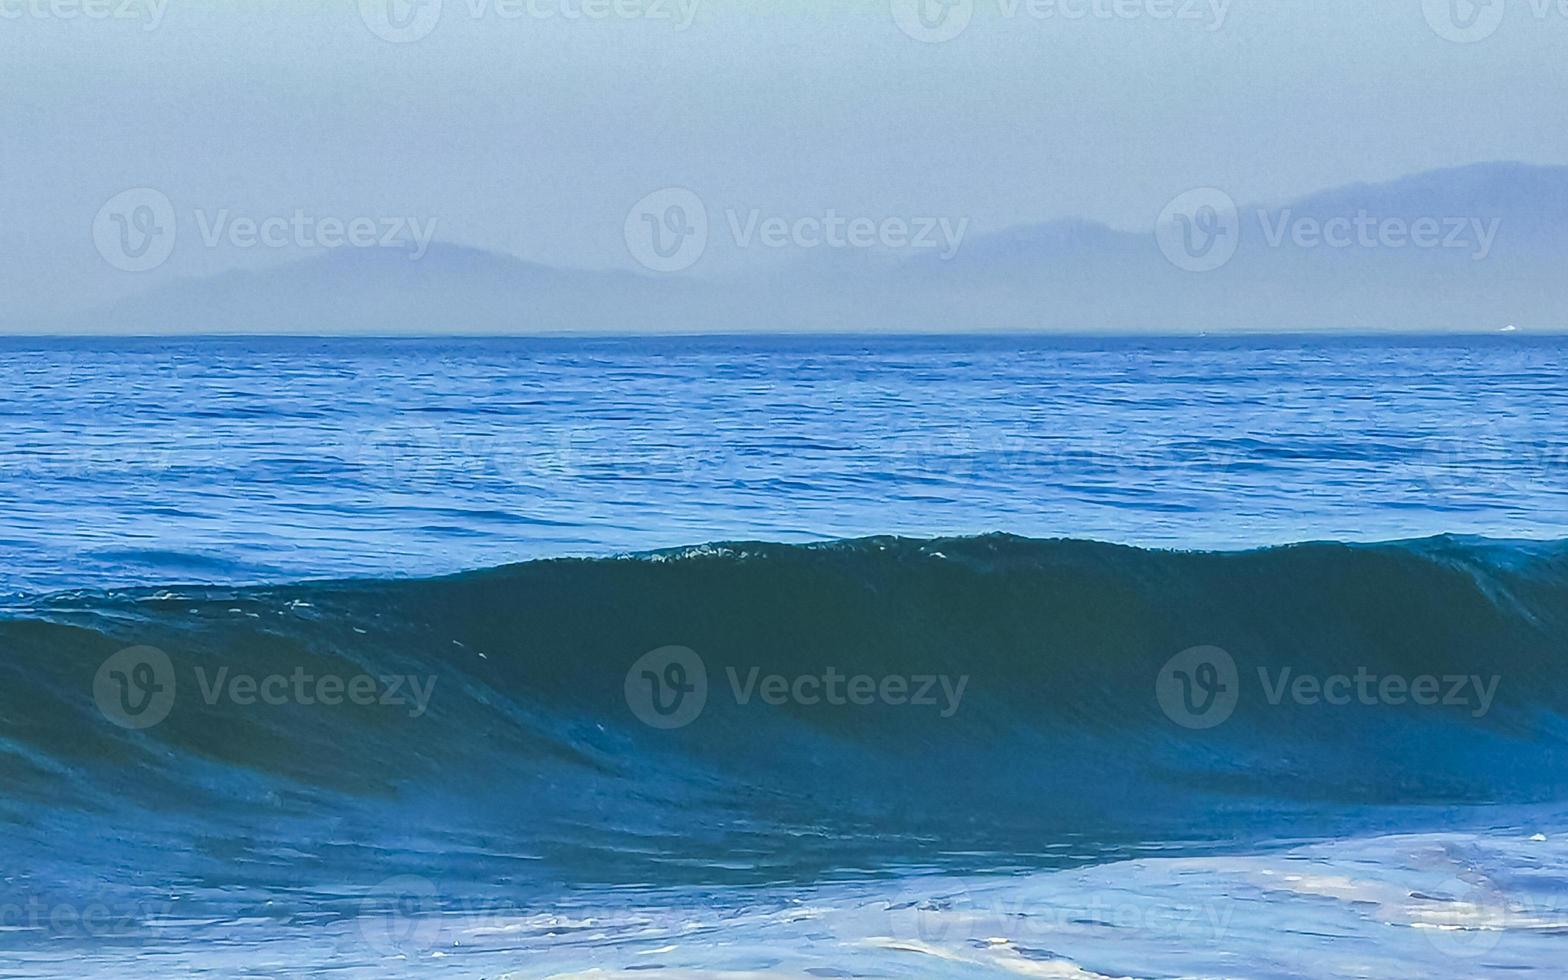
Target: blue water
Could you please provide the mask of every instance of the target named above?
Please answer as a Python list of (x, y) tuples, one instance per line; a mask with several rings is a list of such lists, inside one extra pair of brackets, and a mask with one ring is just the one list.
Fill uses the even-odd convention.
[(1475, 339), (979, 339), (321, 340), (307, 339), (0, 340), (0, 590), (31, 592), (92, 586), (449, 573), (537, 557), (604, 554), (737, 539), (797, 542), (875, 534), (940, 535), (999, 531), (1170, 547), (1241, 548), (1311, 539), (1373, 541), (1456, 533), (1506, 537), (1568, 538), (1568, 339), (1507, 336)]
[(1433, 339), (668, 338), (632, 340), (0, 339), (0, 827), (0, 976), (560, 976), (592, 971), (660, 976), (1495, 977), (1559, 976), (1568, 916), (1568, 338), (1508, 337)]

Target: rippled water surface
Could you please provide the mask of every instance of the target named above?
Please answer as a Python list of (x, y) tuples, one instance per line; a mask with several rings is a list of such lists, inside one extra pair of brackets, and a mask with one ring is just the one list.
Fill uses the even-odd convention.
[(1568, 339), (1505, 337), (1444, 339), (699, 338), (570, 340), (196, 339), (0, 340), (0, 590), (36, 591), (102, 585), (445, 573), (542, 556), (632, 551), (724, 539), (799, 541), (880, 533), (926, 536), (994, 531), (1168, 546), (1237, 548), (1307, 539), (1382, 540), (1448, 533), (1561, 538), (1568, 533)]

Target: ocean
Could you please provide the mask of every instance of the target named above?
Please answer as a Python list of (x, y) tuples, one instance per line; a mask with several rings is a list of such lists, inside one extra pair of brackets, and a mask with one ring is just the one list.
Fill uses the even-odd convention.
[(662, 976), (1260, 978), (1557, 977), (1568, 936), (1568, 337), (1308, 337), (0, 338), (0, 832), (0, 976)]

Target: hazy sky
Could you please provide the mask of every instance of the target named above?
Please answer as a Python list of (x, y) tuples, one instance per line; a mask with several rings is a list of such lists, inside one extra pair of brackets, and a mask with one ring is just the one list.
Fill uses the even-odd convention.
[[(973, 234), (1070, 215), (1144, 229), (1176, 193), (1214, 184), (1241, 200), (1272, 201), (1324, 187), (1485, 160), (1568, 163), (1568, 11), (1540, 0), (1511, 0), (1492, 10), (1450, 0), (960, 0), (940, 19), (940, 0), (823, 3), (806, 0), (420, 0), (275, 0), (0, 0), (0, 294), (13, 309), (47, 309), (100, 301), (173, 277), (298, 259), (311, 244), (293, 234), (279, 247), (239, 247), (228, 233), (235, 217), (411, 218), (435, 223), (435, 236), (557, 265), (633, 268), (622, 227), (633, 202), (665, 186), (692, 188), (721, 222), (726, 214), (963, 217)], [(135, 187), (154, 187), (173, 203), (181, 243), (168, 261), (140, 275), (109, 267), (94, 247), (95, 219), (110, 198)], [(717, 249), (702, 271), (723, 272), (732, 258)]]

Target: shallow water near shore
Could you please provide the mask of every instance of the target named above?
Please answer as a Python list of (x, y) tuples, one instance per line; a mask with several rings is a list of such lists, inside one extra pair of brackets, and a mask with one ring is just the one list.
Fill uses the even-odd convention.
[[(1147, 857), (1062, 871), (969, 876), (909, 875), (872, 882), (783, 888), (586, 891), (531, 905), (495, 899), (446, 907), (367, 904), (345, 917), (157, 918), (88, 948), (63, 942), (11, 950), (5, 976), (50, 977), (66, 962), (81, 976), (253, 975), (422, 976), (436, 969), (453, 976), (534, 978), (575, 976), (1054, 977), (1072, 980), (1130, 977), (1267, 977), (1468, 978), (1555, 975), (1568, 929), (1561, 868), (1568, 866), (1568, 834), (1547, 835), (1517, 827), (1480, 832), (1373, 837), (1218, 857)], [(420, 878), (402, 884), (416, 894)]]

